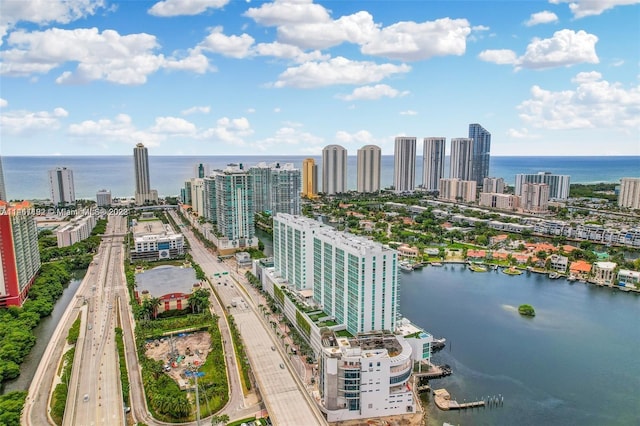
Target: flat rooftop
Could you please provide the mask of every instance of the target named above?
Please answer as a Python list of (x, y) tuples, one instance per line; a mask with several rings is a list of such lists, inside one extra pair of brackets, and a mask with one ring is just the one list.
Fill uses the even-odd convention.
[(180, 267), (168, 265), (162, 265), (143, 272), (135, 274), (135, 282), (139, 293), (146, 289), (153, 297), (157, 297), (171, 293), (191, 293), (194, 284), (199, 283), (196, 277), (195, 270), (191, 268)]

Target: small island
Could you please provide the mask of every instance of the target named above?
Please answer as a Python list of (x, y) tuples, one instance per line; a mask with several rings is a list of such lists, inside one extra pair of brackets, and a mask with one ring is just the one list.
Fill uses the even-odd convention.
[(518, 310), (519, 314), (525, 316), (533, 317), (535, 316), (535, 312), (534, 308), (531, 305), (525, 304), (519, 306)]

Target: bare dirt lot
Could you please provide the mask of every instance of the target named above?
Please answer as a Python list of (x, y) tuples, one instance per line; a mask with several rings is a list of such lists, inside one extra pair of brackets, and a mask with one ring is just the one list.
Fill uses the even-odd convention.
[[(150, 358), (162, 361), (164, 365), (169, 367), (167, 374), (175, 380), (181, 387), (185, 387), (187, 382), (185, 379), (184, 371), (197, 364), (201, 364), (205, 361), (211, 346), (211, 341), (209, 333), (205, 332), (198, 332), (187, 334), (175, 334), (172, 339), (168, 337), (147, 342), (145, 354)], [(173, 340), (173, 346), (175, 353), (171, 354), (172, 349), (171, 340)], [(179, 358), (181, 362), (177, 362)]]

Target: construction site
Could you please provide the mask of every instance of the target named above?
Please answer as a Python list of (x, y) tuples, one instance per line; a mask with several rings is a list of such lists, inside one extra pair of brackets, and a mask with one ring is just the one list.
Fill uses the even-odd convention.
[(189, 380), (188, 375), (204, 363), (211, 348), (211, 339), (208, 332), (197, 332), (193, 333), (181, 333), (157, 339), (147, 341), (145, 345), (146, 349), (145, 352), (146, 356), (152, 359), (162, 361), (165, 373), (174, 379), (183, 390), (189, 388)]

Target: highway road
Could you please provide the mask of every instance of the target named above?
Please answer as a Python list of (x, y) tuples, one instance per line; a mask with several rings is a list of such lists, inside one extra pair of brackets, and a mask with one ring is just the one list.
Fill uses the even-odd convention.
[(78, 314), (82, 312), (82, 319), (80, 335), (77, 343), (64, 420), (64, 425), (125, 425), (124, 413), (121, 395), (118, 362), (114, 341), (115, 318), (112, 307), (115, 301), (115, 293), (125, 287), (121, 277), (122, 261), (122, 237), (113, 234), (121, 234), (126, 231), (126, 217), (110, 216), (106, 230), (94, 262), (89, 266), (86, 274), (76, 293), (75, 299), (70, 303), (62, 317), (46, 349), (30, 386), (22, 417), (22, 424), (39, 426), (52, 423), (48, 413), (50, 395), (54, 384), (55, 375), (63, 352), (68, 331)]
[[(224, 279), (213, 279), (213, 285), (225, 306), (230, 306), (233, 298), (243, 298), (244, 303), (238, 304), (237, 308), (231, 308), (231, 313), (242, 337), (248, 357), (266, 407), (272, 420), (275, 425), (301, 425), (310, 426), (327, 424), (320, 410), (308, 394), (303, 383), (297, 376), (290, 361), (283, 353), (260, 313), (253, 299), (239, 281), (230, 278), (228, 266), (220, 261), (201, 244), (189, 229), (182, 227), (182, 231), (189, 242), (194, 261), (198, 263), (208, 277), (212, 277), (218, 273), (228, 272)], [(171, 212), (177, 223), (181, 223), (177, 214)]]

